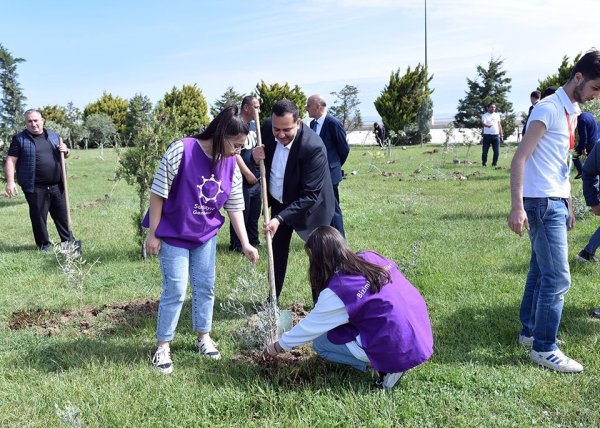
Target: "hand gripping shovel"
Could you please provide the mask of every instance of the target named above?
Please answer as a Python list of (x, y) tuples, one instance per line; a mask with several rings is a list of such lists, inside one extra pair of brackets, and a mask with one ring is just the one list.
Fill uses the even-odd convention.
[[(272, 243), (272, 237), (270, 233), (265, 233), (266, 246), (268, 257), (268, 267), (269, 291), (268, 308), (265, 308), (272, 316), (274, 320), (274, 330), (271, 334), (271, 339), (270, 343), (278, 339), (282, 332), (289, 330), (291, 326), (291, 312), (287, 310), (279, 311), (277, 303), (274, 268), (274, 263)], [(265, 225), (270, 221), (270, 215), (268, 205), (268, 187), (266, 177), (266, 171), (263, 159), (259, 163), (261, 179), (261, 193), (263, 209), (263, 219)], [(258, 145), (262, 146), (261, 130), (258, 110), (255, 110), (255, 119), (257, 130)]]
[[(62, 174), (62, 178), (64, 190), (64, 194), (66, 206), (67, 215), (68, 227), (70, 238), (69, 244), (72, 244), (74, 250), (78, 255), (81, 254), (82, 246), (81, 241), (75, 239), (73, 235), (72, 228), (72, 221), (70, 211), (68, 187), (64, 153), (60, 152)], [(61, 141), (62, 144), (62, 138)]]

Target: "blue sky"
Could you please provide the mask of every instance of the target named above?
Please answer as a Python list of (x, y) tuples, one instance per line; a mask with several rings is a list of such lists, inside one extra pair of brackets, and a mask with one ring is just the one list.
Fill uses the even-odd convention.
[[(372, 103), (388, 81), (391, 72), (424, 62), (424, 0), (348, 0), (260, 1), (124, 0), (84, 1), (0, 0), (2, 15), (0, 42), (15, 56), (27, 59), (18, 66), (19, 78), (29, 108), (54, 104), (65, 105), (72, 100), (79, 109), (101, 97), (103, 90), (127, 99), (139, 92), (155, 102), (174, 86), (197, 83), (210, 105), (231, 86), (240, 93), (250, 93), (259, 81), (299, 85), (307, 96), (316, 93), (328, 94), (350, 84), (358, 86), (363, 118), (372, 120), (378, 116)], [(529, 94), (537, 85), (539, 79), (555, 72), (564, 54), (571, 57), (594, 46), (600, 48), (599, 30), (600, 8), (596, 0), (499, 0), (493, 3), (470, 0), (428, 0), (427, 5), (428, 31), (428, 66), (433, 78), (434, 119), (453, 116), (459, 99), (465, 95), (467, 77), (475, 78), (477, 65), (486, 65), (491, 57), (501, 57), (512, 83), (511, 99), (515, 111), (525, 111), (529, 105)]]

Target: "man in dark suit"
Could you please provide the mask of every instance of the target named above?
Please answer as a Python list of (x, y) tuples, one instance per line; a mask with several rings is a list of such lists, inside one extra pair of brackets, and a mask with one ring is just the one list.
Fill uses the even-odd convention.
[(308, 98), (306, 107), (309, 115), (312, 119), (310, 126), (312, 130), (319, 134), (327, 150), (327, 156), (332, 183), (336, 200), (334, 216), (331, 225), (335, 228), (345, 237), (342, 213), (339, 198), (339, 184), (343, 179), (342, 167), (348, 157), (349, 151), (349, 147), (346, 136), (346, 132), (342, 123), (336, 118), (327, 112), (326, 101), (321, 95), (315, 94)]
[(280, 295), (285, 277), (290, 244), (294, 229), (304, 241), (317, 226), (330, 225), (335, 207), (335, 197), (333, 191), (325, 147), (320, 138), (300, 121), (298, 108), (292, 101), (284, 99), (273, 105), (271, 120), (266, 121), (261, 130), (264, 145), (253, 149), (252, 154), (256, 163), (264, 158), (269, 192), (268, 198), (271, 209), (271, 221), (263, 227), (272, 236), (276, 292), (277, 298)]

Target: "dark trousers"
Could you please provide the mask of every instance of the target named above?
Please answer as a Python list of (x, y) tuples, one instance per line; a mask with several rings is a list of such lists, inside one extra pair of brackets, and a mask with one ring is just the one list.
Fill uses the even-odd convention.
[[(260, 188), (260, 184), (258, 183), (251, 186), (243, 185), (243, 193), (245, 208), (243, 213), (245, 226), (250, 244), (256, 246), (260, 244), (258, 225), (261, 209), (262, 202)], [(241, 243), (232, 226), (230, 223), (230, 247), (233, 249), (241, 249)]]
[(492, 166), (496, 166), (498, 161), (500, 146), (500, 140), (499, 135), (484, 134), (483, 137), (482, 160), (482, 165), (486, 166), (487, 162), (488, 152), (491, 144), (493, 152)]
[(29, 206), (29, 214), (32, 226), (35, 241), (37, 246), (41, 247), (50, 243), (47, 228), (47, 218), (49, 212), (53, 220), (61, 241), (64, 242), (72, 240), (69, 230), (66, 203), (63, 191), (58, 184), (50, 186), (36, 186), (33, 193), (24, 193)]
[[(275, 234), (272, 239), (273, 256), (274, 264), (274, 269), (276, 292), (276, 297), (279, 298), (282, 290), (286, 274), (288, 258), (291, 240), (294, 229), (290, 226), (282, 222), (279, 226)], [(273, 201), (271, 207), (271, 218), (273, 218), (281, 212), (286, 206), (276, 201)]]
[(339, 183), (333, 185), (334, 194), (336, 199), (334, 215), (332, 219), (331, 226), (338, 230), (345, 238), (345, 233), (343, 223), (343, 218), (341, 208), (339, 201)]
[(578, 175), (581, 175), (582, 173), (582, 163), (580, 159), (579, 158), (580, 154), (574, 154), (573, 157), (573, 164), (577, 171)]

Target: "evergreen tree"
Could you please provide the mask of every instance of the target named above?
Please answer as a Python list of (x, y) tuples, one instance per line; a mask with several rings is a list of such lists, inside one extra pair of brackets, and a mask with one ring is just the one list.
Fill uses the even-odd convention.
[(346, 85), (338, 92), (332, 92), (329, 94), (336, 98), (336, 101), (332, 105), (328, 107), (328, 111), (334, 116), (338, 118), (342, 123), (346, 131), (349, 132), (362, 126), (362, 119), (359, 107), (360, 102), (358, 98), (358, 91), (357, 87), (350, 85)]
[(260, 120), (261, 124), (266, 120), (271, 118), (271, 111), (274, 104), (283, 99), (289, 99), (295, 103), (299, 110), (299, 117), (302, 118), (304, 116), (307, 98), (298, 85), (296, 85), (291, 89), (287, 82), (283, 85), (276, 83), (270, 85), (261, 80), (261, 82), (257, 84), (256, 89), (257, 96), (260, 100), (261, 104)]
[(2, 97), (0, 101), (0, 139), (7, 139), (15, 132), (23, 126), (24, 104), (26, 98), (23, 93), (17, 78), (18, 78), (17, 68), (18, 64), (25, 61), (25, 59), (15, 57), (0, 43), (0, 87), (2, 91)]
[[(399, 69), (391, 73), (390, 80), (374, 103), (375, 107), (382, 119), (387, 134), (398, 136), (391, 144), (417, 144), (421, 142), (420, 124), (423, 117), (431, 117), (431, 103), (429, 99), (433, 90), (428, 87), (433, 76), (428, 75), (427, 68), (419, 64), (412, 71), (410, 65), (405, 74), (401, 76)], [(427, 131), (426, 135), (423, 135), (425, 142), (430, 140), (428, 124), (425, 124)], [(422, 108), (429, 109), (425, 114), (421, 113)]]
[(125, 123), (125, 140), (129, 146), (135, 141), (136, 135), (152, 121), (152, 111), (153, 105), (149, 98), (140, 94), (136, 94), (129, 100)]
[(480, 65), (477, 66), (477, 77), (474, 79), (467, 78), (468, 90), (465, 97), (459, 100), (458, 111), (455, 117), (455, 126), (463, 128), (482, 128), (481, 116), (486, 112), (485, 105), (491, 102), (495, 103), (497, 110), (502, 115), (502, 128), (506, 137), (512, 135), (516, 128), (516, 116), (512, 109), (512, 103), (508, 101), (507, 97), (511, 87), (510, 83), (511, 79), (506, 76), (507, 72), (502, 69), (503, 64), (503, 60), (499, 59), (491, 58), (486, 69)]
[(195, 135), (209, 123), (208, 110), (208, 106), (205, 98), (200, 88), (194, 85), (183, 85), (181, 91), (174, 86), (171, 91), (165, 94), (162, 100), (160, 100), (157, 106), (156, 112), (159, 122), (175, 135), (182, 137), (188, 135)]
[(97, 114), (106, 114), (111, 118), (112, 122), (116, 129), (117, 133), (123, 137), (125, 137), (126, 118), (128, 107), (128, 101), (125, 99), (118, 96), (114, 96), (110, 93), (104, 92), (100, 98), (96, 101), (87, 105), (84, 109), (83, 116), (86, 121), (89, 116)]
[(236, 92), (232, 86), (229, 86), (219, 100), (215, 101), (215, 105), (211, 107), (210, 112), (213, 117), (215, 117), (225, 108), (233, 105), (239, 108), (244, 95)]
[(579, 53), (581, 54), (576, 55), (572, 62), (569, 62), (569, 58), (565, 55), (556, 73), (552, 75), (548, 76), (541, 80), (539, 80), (538, 90), (543, 93), (549, 86), (554, 86), (558, 87), (562, 86), (567, 83), (570, 77), (572, 70), (583, 54)]

